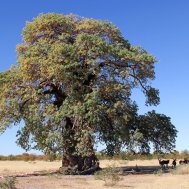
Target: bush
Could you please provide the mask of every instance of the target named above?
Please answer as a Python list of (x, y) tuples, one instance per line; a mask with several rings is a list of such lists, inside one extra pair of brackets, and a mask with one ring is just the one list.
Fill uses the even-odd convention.
[(164, 173), (165, 173), (164, 170), (160, 169), (155, 171), (154, 170), (154, 174), (160, 176)]
[(0, 156), (0, 160), (3, 160), (1, 161), (6, 160), (6, 157), (1, 155)]
[(120, 170), (121, 169), (114, 167), (116, 166), (110, 166), (108, 167), (96, 172), (95, 175), (95, 179), (98, 180), (102, 180), (104, 181), (106, 186), (113, 186), (117, 184), (121, 179), (120, 174), (119, 176)]
[(16, 157), (15, 156), (11, 154), (12, 155), (10, 155), (6, 158), (11, 161), (17, 160), (16, 159)]
[(4, 182), (1, 182), (0, 184), (0, 188), (3, 189), (16, 189), (15, 185), (16, 183), (16, 178), (14, 177), (5, 177), (5, 178)]

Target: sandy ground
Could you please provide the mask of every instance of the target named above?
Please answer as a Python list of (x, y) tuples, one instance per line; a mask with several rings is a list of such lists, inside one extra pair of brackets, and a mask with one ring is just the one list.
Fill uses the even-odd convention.
[(95, 180), (93, 176), (62, 176), (56, 177), (52, 176), (48, 177), (47, 176), (41, 177), (19, 178), (18, 180), (18, 184), (17, 185), (19, 189), (99, 189), (108, 188), (106, 189), (112, 188), (123, 189), (121, 188), (136, 189), (189, 189), (189, 182), (188, 175), (182, 175), (184, 176), (176, 175), (178, 176), (174, 175), (167, 174), (169, 175), (163, 175), (159, 176), (155, 175), (132, 175), (124, 176), (122, 181), (121, 181), (115, 186), (111, 187), (105, 186), (103, 181)]
[[(129, 189), (189, 189), (189, 175), (173, 175), (168, 173), (160, 175), (155, 174), (133, 175), (122, 176), (122, 180), (116, 185), (112, 187), (105, 186), (103, 181), (95, 180), (94, 176), (62, 176), (58, 175), (40, 176), (36, 176), (20, 178), (17, 178), (17, 182), (16, 187), (19, 189), (99, 189), (108, 188), (106, 189), (115, 188), (120, 189), (124, 188)], [(40, 171), (55, 170), (61, 166), (61, 162), (51, 162), (37, 161), (33, 162), (13, 161), (0, 161), (0, 176), (7, 175), (13, 175), (16, 173), (31, 173), (36, 171)], [(112, 161), (104, 160), (100, 162), (102, 167), (106, 167), (112, 165), (120, 167), (136, 166), (158, 166), (157, 160), (132, 161), (126, 162), (128, 161)]]
[(0, 175), (12, 175), (20, 173), (31, 173), (39, 171), (47, 171), (56, 170), (61, 166), (61, 162), (57, 161), (52, 162), (46, 161), (12, 161), (0, 161)]
[[(18, 173), (31, 173), (37, 171), (48, 171), (57, 170), (61, 165), (61, 161), (55, 161), (51, 162), (47, 161), (6, 161), (0, 161), (0, 175), (6, 175)], [(126, 166), (158, 166), (158, 161), (156, 160), (139, 160), (135, 161), (117, 160), (118, 161), (110, 160), (103, 160), (101, 161), (100, 162), (100, 166), (103, 168), (109, 166), (125, 167)]]

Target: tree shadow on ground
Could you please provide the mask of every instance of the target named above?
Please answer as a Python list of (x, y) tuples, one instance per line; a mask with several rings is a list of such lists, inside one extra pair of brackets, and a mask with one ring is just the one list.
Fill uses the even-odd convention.
[(121, 169), (122, 175), (137, 174), (153, 174), (157, 172), (158, 171), (162, 170), (164, 174), (165, 173), (169, 173), (172, 168), (170, 167), (166, 167), (162, 168), (159, 166), (141, 166), (135, 165), (137, 166), (130, 166), (118, 167)]

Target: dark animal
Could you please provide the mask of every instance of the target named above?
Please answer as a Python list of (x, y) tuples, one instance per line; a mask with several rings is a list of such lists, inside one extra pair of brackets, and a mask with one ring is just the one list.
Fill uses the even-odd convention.
[(179, 162), (180, 165), (184, 164), (184, 162), (185, 161), (181, 160)]
[(170, 161), (169, 160), (165, 160), (157, 159), (159, 160), (159, 164), (162, 168), (165, 167), (165, 164), (167, 168)]
[(188, 164), (189, 162), (189, 160), (185, 158), (183, 159), (185, 160), (180, 160), (179, 163), (180, 165), (184, 164)]
[(176, 159), (173, 159), (172, 166), (172, 168), (175, 168), (177, 163), (176, 164)]

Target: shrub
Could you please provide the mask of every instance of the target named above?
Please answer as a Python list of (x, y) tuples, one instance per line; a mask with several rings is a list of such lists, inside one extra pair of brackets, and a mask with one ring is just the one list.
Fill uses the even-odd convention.
[(15, 185), (16, 183), (16, 178), (14, 177), (5, 177), (5, 180), (4, 181), (0, 183), (0, 188), (3, 189), (16, 189)]
[(6, 158), (11, 161), (17, 160), (16, 159), (16, 157), (15, 156), (11, 154), (12, 155), (10, 155)]
[(154, 174), (160, 176), (164, 173), (165, 173), (163, 169), (159, 169), (159, 170), (154, 171)]
[(113, 186), (117, 184), (121, 179), (120, 174), (119, 176), (120, 170), (121, 169), (114, 167), (116, 166), (110, 166), (108, 167), (96, 172), (95, 175), (95, 179), (98, 180), (102, 180), (104, 181), (106, 186)]
[(0, 160), (3, 160), (1, 161), (6, 160), (6, 157), (1, 155), (0, 156)]

